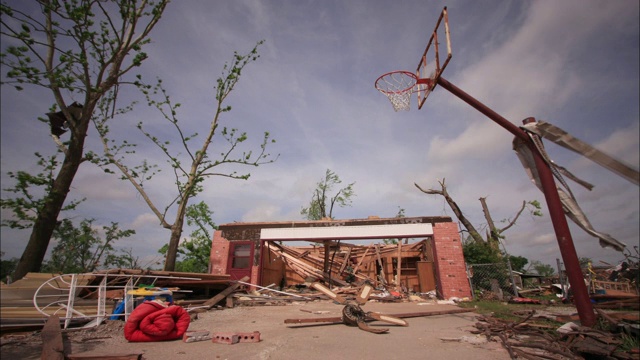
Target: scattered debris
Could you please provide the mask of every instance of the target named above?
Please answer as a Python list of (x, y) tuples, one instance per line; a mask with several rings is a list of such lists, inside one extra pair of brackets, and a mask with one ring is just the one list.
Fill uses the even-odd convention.
[[(236, 282), (225, 289), (218, 294), (213, 297), (209, 300), (205, 301), (203, 305), (208, 308), (210, 308), (217, 304), (219, 302), (224, 299), (230, 294), (242, 285), (241, 283), (237, 282)], [(246, 276), (241, 279), (243, 281), (248, 281), (250, 277)]]
[(346, 298), (335, 293), (320, 283), (314, 283), (313, 287), (321, 292), (337, 303), (344, 305), (341, 320), (344, 324), (351, 326), (356, 326), (365, 331), (378, 334), (385, 333), (390, 330), (386, 328), (376, 329), (369, 327), (366, 323), (367, 318), (385, 322), (396, 325), (404, 326), (408, 326), (407, 322), (399, 318), (393, 316), (381, 314), (376, 312), (365, 312), (360, 306), (365, 304), (368, 300), (372, 293), (373, 287), (368, 284), (363, 285), (358, 293), (354, 301), (350, 301)]
[(541, 304), (541, 302), (542, 301), (533, 299), (520, 297), (514, 297), (510, 299), (509, 302), (513, 303), (526, 304)]
[(488, 341), (486, 337), (478, 336), (461, 336), (463, 337), (451, 338), (440, 338), (440, 340), (447, 342), (462, 342), (469, 343), (474, 345), (478, 345), (487, 343)]
[(508, 321), (489, 316), (480, 316), (475, 326), (477, 330), (471, 332), (475, 334), (483, 335), (490, 341), (499, 340), (513, 359), (550, 359), (554, 360), (595, 358), (614, 359), (638, 359), (637, 355), (621, 351), (620, 347), (623, 343), (621, 333), (614, 333), (581, 326), (572, 322), (567, 323), (557, 329), (551, 328), (547, 325), (536, 324), (535, 320), (536, 310), (513, 314), (525, 316), (519, 321)]
[[(413, 313), (409, 313), (389, 314), (389, 316), (396, 318), (402, 319), (406, 318), (423, 317), (442, 315), (464, 313), (473, 312), (473, 309), (467, 309), (461, 308), (459, 309), (454, 309), (442, 311), (421, 312)], [(338, 324), (343, 323), (342, 317), (327, 317), (325, 318), (319, 318), (297, 319), (285, 319), (284, 322), (286, 324), (291, 324), (295, 325), (315, 323), (319, 323)], [(368, 322), (378, 320), (372, 317), (368, 317), (364, 320)]]

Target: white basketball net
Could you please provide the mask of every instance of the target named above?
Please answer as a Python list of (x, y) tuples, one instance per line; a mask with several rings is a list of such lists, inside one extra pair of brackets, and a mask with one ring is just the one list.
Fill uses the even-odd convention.
[(398, 71), (382, 75), (376, 82), (376, 88), (388, 98), (392, 104), (395, 111), (405, 110), (409, 112), (411, 97), (415, 85), (417, 81), (417, 77), (412, 73), (404, 71)]

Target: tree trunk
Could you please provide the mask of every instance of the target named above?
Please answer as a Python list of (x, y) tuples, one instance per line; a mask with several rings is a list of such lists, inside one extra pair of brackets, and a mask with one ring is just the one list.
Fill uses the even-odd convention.
[(500, 242), (499, 233), (491, 216), (490, 212), (486, 203), (486, 197), (480, 197), (479, 200), (481, 204), (483, 211), (484, 216), (487, 222), (489, 229), (489, 233), (487, 236), (487, 241), (491, 247), (495, 250), (499, 250), (499, 244)]
[(446, 189), (444, 178), (440, 184), (442, 189), (441, 191), (432, 189), (426, 190), (422, 189), (420, 186), (414, 183), (417, 188), (424, 193), (429, 194), (435, 194), (443, 196), (456, 216), (463, 225), (467, 230), (472, 238), (477, 242), (483, 243), (484, 239), (470, 222), (463, 214), (456, 202), (450, 197)]
[[(171, 235), (167, 251), (166, 259), (165, 260), (164, 271), (175, 271), (179, 243), (181, 235), (183, 231), (183, 225), (189, 198), (188, 196), (184, 196), (180, 201), (175, 221), (171, 227)], [(192, 187), (187, 186), (187, 189), (190, 189)], [(188, 190), (184, 194), (188, 194)]]
[(164, 271), (175, 271), (175, 267), (177, 259), (177, 252), (182, 231), (182, 225), (175, 223), (171, 228), (171, 235), (167, 251), (166, 259), (165, 260)]
[(53, 183), (51, 191), (46, 195), (45, 204), (39, 213), (34, 223), (31, 235), (28, 243), (18, 263), (13, 276), (14, 281), (22, 278), (29, 272), (39, 272), (51, 239), (54, 230), (55, 230), (60, 212), (65, 202), (74, 178), (82, 161), (84, 143), (89, 123), (89, 115), (85, 115), (78, 123), (76, 129), (74, 129), (69, 147), (64, 159), (61, 169)]

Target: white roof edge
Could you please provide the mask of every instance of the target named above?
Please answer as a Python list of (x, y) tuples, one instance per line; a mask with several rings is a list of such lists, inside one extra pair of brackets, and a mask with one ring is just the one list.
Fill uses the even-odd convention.
[(429, 223), (415, 223), (413, 224), (366, 225), (356, 226), (339, 226), (317, 227), (279, 228), (265, 228), (261, 229), (261, 240), (336, 240), (359, 239), (392, 238), (412, 238), (433, 235), (433, 226)]

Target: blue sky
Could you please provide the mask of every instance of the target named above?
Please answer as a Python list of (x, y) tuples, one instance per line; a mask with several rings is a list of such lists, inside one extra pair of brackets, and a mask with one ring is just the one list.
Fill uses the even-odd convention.
[[(425, 188), (438, 188), (438, 180), (445, 179), (449, 192), (478, 229), (485, 223), (478, 198), (486, 197), (494, 220), (512, 218), (523, 200), (539, 200), (545, 216), (539, 219), (526, 213), (505, 233), (508, 252), (553, 265), (560, 256), (542, 193), (531, 184), (511, 148), (512, 135), (442, 88), (436, 88), (420, 111), (414, 97), (411, 111), (394, 112), (388, 100), (373, 87), (377, 76), (393, 70), (414, 71), (441, 9), (448, 6), (454, 56), (442, 76), (515, 124), (530, 116), (547, 121), (638, 169), (639, 160), (639, 1), (361, 1), (173, 1), (152, 34), (152, 43), (145, 49), (149, 56), (140, 70), (146, 79), (162, 78), (173, 100), (182, 104), (178, 116), (188, 131), (206, 132), (214, 112), (214, 84), (234, 52), (246, 53), (261, 39), (260, 60), (247, 66), (228, 103), (234, 108), (222, 118), (222, 125), (247, 131), (254, 148), (266, 130), (277, 140), (269, 152), (281, 155), (275, 163), (251, 169), (248, 182), (213, 177), (204, 183), (205, 190), (194, 201), (205, 201), (214, 212), (214, 222), (301, 220), (300, 209), (307, 205), (314, 186), (330, 168), (346, 183), (356, 182), (352, 207), (335, 209), (335, 218), (393, 217), (401, 207), (408, 216), (455, 216), (440, 196), (422, 194), (413, 186), (414, 182)], [(88, 199), (73, 216), (77, 219), (94, 217), (99, 225), (114, 221), (137, 232), (134, 237), (119, 241), (118, 248), (133, 248), (135, 254), (147, 260), (169, 239), (169, 231), (163, 230), (133, 187), (86, 164), (80, 167), (70, 197)], [(592, 192), (570, 183), (577, 199), (595, 228), (631, 246), (639, 244), (639, 187), (568, 150), (545, 142), (552, 159), (595, 186)], [(33, 152), (51, 153), (54, 149), (47, 127), (35, 119), (45, 114), (54, 99), (46, 92), (28, 88), (20, 93), (4, 86), (1, 99), (1, 146), (2, 188), (9, 187), (6, 171), (35, 170)], [(163, 165), (163, 156), (138, 134), (133, 125), (141, 120), (158, 134), (170, 134), (157, 113), (141, 105), (134, 112), (111, 123), (115, 135), (139, 143), (138, 156)], [(578, 256), (614, 263), (623, 259), (619, 252), (599, 247), (597, 240), (571, 224)], [(7, 258), (21, 255), (30, 233), (1, 228), (2, 248)], [(172, 194), (171, 177), (164, 175), (147, 184), (150, 195), (164, 209)], [(99, 149), (94, 130), (89, 132), (88, 149)], [(213, 155), (222, 147), (220, 141), (214, 145)], [(124, 90), (125, 95), (137, 99), (135, 93)]]

